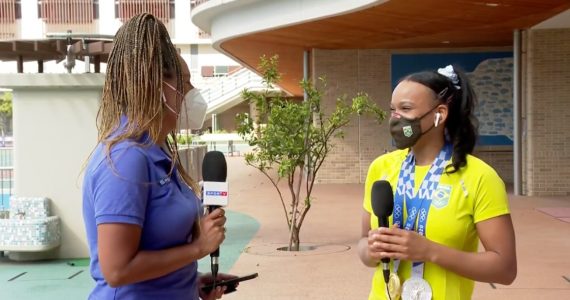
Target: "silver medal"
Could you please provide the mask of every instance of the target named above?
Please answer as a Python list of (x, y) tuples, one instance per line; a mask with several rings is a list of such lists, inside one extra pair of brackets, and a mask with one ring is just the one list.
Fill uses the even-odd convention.
[(404, 282), (402, 289), (402, 300), (432, 300), (432, 291), (430, 286), (428, 282), (422, 278), (416, 277), (412, 277)]

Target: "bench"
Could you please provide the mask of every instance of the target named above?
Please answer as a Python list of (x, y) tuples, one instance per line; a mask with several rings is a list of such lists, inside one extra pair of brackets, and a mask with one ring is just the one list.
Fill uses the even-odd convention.
[(239, 142), (245, 142), (237, 133), (219, 133), (217, 134), (204, 134), (200, 136), (196, 137), (193, 143), (205, 142), (210, 144), (209, 150), (216, 150), (216, 145), (218, 142), (227, 143), (228, 153), (232, 157), (236, 152), (239, 157), (240, 153), (235, 148), (234, 143)]
[(19, 197), (11, 196), (9, 215), (7, 219), (0, 219), (0, 251), (23, 252), (34, 252), (50, 250), (59, 246), (61, 242), (61, 234), (60, 221), (59, 217), (50, 215), (50, 199), (43, 197)]

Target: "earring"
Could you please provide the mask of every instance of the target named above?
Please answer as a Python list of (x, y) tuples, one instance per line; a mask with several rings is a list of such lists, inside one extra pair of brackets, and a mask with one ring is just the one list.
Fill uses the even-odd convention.
[(440, 118), (441, 118), (441, 114), (438, 112), (437, 114), (436, 112), (435, 120), (434, 124), (436, 128), (439, 124)]

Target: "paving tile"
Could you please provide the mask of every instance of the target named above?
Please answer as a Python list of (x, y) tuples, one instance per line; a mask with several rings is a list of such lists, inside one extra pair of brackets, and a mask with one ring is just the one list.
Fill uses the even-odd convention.
[[(278, 300), (303, 299), (366, 299), (370, 288), (373, 270), (362, 265), (358, 259), (357, 246), (361, 223), (363, 188), (362, 184), (324, 184), (315, 186), (314, 201), (301, 231), (301, 242), (319, 245), (345, 245), (350, 247), (347, 251), (318, 255), (263, 256), (240, 251), (248, 247), (270, 244), (280, 245), (288, 240), (288, 235), (281, 203), (273, 187), (262, 174), (253, 168), (244, 166), (242, 158), (228, 157), (228, 175), (232, 185), (232, 200), (228, 210), (228, 238), (221, 248), (221, 271), (242, 275), (258, 272), (259, 278), (241, 284), (237, 292), (224, 296), (226, 300), (274, 299)], [(517, 244), (518, 276), (511, 286), (495, 285), (495, 289), (486, 283), (476, 283), (473, 300), (570, 299), (570, 261), (568, 254), (570, 250), (570, 214), (570, 197), (552, 198), (509, 196)], [(94, 284), (86, 266), (68, 266), (65, 261), (26, 263), (9, 262), (6, 258), (0, 258), (0, 299), (33, 300), (86, 299)], [(209, 256), (199, 262), (200, 269), (208, 271)], [(11, 282), (7, 280), (23, 272), (29, 272)], [(66, 279), (81, 270), (85, 270), (71, 279)]]
[(561, 218), (565, 217), (566, 218), (570, 218), (570, 207), (539, 207), (541, 208), (537, 208), (537, 210), (556, 218)]

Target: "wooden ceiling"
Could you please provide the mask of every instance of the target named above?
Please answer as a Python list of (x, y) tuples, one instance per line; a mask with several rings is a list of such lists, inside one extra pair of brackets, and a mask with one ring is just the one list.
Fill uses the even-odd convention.
[(570, 2), (566, 0), (431, 0), (392, 0), (385, 3), (361, 11), (263, 32), (243, 36), (223, 42), (220, 47), (248, 66), (257, 69), (260, 56), (278, 54), (280, 58), (280, 71), (283, 75), (282, 88), (297, 96), (302, 95), (302, 91), (298, 84), (302, 77), (302, 63), (303, 51), (314, 48), (325, 49), (390, 49), (492, 47), (512, 46), (513, 30), (529, 28), (553, 16), (570, 8)]

